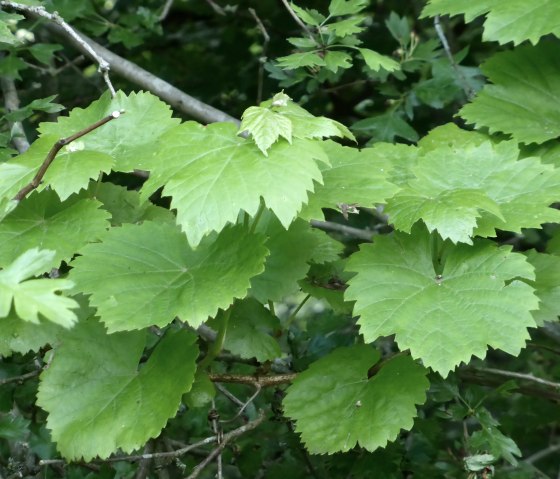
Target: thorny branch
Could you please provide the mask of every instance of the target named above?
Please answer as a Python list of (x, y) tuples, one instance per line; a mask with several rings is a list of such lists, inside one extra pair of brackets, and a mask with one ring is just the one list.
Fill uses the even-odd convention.
[(0, 7), (8, 8), (25, 13), (31, 13), (46, 19), (60, 26), (65, 31), (66, 35), (70, 37), (76, 42), (80, 44), (82, 50), (98, 64), (98, 70), (102, 75), (112, 97), (114, 97), (116, 93), (109, 77), (110, 65), (107, 61), (86, 42), (82, 39), (78, 33), (56, 12), (52, 13), (48, 12), (43, 6), (32, 6), (4, 0), (0, 0)]
[(24, 199), (28, 194), (39, 186), (44, 176), (60, 150), (65, 146), (107, 123), (119, 117), (125, 111), (114, 111), (113, 113), (78, 132), (66, 138), (62, 138), (55, 143), (49, 152), (33, 179), (18, 192), (13, 199), (18, 202)]

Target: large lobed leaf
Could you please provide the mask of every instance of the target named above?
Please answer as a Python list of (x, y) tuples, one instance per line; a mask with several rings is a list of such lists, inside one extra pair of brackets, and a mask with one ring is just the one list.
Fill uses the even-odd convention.
[(107, 335), (102, 325), (94, 320), (79, 323), (71, 332), (66, 334), (60, 346), (56, 349), (53, 361), (41, 376), (37, 403), (48, 412), (47, 425), (60, 452), (66, 459), (75, 460), (82, 458), (87, 461), (97, 456), (105, 458), (119, 448), (126, 452), (131, 452), (141, 446), (149, 439), (158, 435), (168, 419), (174, 416), (180, 404), (182, 395), (190, 389), (194, 379), (198, 349), (196, 345), (196, 335), (185, 330), (169, 331), (156, 347), (146, 363), (138, 367), (146, 342), (146, 332), (132, 332)]
[(152, 172), (142, 191), (145, 198), (164, 184), (163, 195), (172, 197), (171, 207), (177, 209), (177, 220), (187, 235), (190, 244), (198, 245), (204, 236), (213, 231), (221, 231), (228, 222), (235, 223), (241, 210), (252, 216), (256, 214), (262, 198), (266, 204), (276, 215), (284, 226), (288, 227), (307, 199), (308, 191), (313, 191), (313, 181), (321, 182), (321, 174), (317, 161), (329, 161), (319, 143), (315, 141), (295, 138), (291, 145), (286, 142), (275, 143), (268, 151), (268, 157), (264, 156), (252, 141), (238, 137), (235, 125), (222, 123), (205, 126), (192, 122), (187, 122), (170, 131), (162, 138), (159, 154), (162, 162)]
[[(427, 371), (407, 356), (397, 356), (382, 364), (378, 365), (380, 354), (367, 345), (357, 345), (352, 347), (340, 348), (312, 364), (309, 369), (299, 374), (287, 391), (283, 404), (285, 414), (296, 421), (296, 428), (309, 451), (316, 454), (342, 452), (352, 449), (357, 444), (369, 451), (382, 447), (396, 438), (401, 429), (411, 430), (416, 412), (416, 405), (424, 403), (429, 384), (425, 376)], [(371, 378), (369, 372), (376, 364), (379, 369)]]
[(445, 376), (461, 362), (468, 362), (472, 356), (485, 358), (487, 346), (517, 355), (529, 337), (527, 328), (536, 326), (530, 311), (538, 310), (538, 301), (532, 287), (516, 279), (534, 280), (533, 268), (522, 254), (511, 253), (511, 247), (498, 247), (487, 240), (477, 240), (473, 246), (445, 244), (441, 251), (433, 253), (434, 239), (422, 226), (416, 226), (410, 235), (396, 232), (392, 237), (377, 237), (375, 244), (362, 246), (360, 251), (351, 257), (347, 269), (358, 274), (350, 280), (345, 298), (356, 301), (354, 313), (359, 316), (360, 331), (368, 343), (377, 338), (394, 334), (401, 350), (410, 349), (413, 358), (421, 358), (424, 364)]
[(76, 300), (57, 294), (57, 292), (71, 289), (75, 285), (71, 281), (64, 279), (27, 279), (33, 276), (44, 272), (46, 266), (51, 264), (55, 255), (54, 251), (33, 248), (20, 255), (10, 264), (0, 271), (0, 320), (9, 316), (13, 305), (15, 313), (22, 319), (36, 324), (40, 324), (40, 315), (52, 322), (67, 328), (71, 327), (77, 319), (76, 315), (72, 310), (79, 306)]
[[(511, 51), (502, 52), (495, 55), (482, 66), (482, 70), (490, 81), (470, 104), (463, 107), (459, 114), (468, 122), (475, 124), (477, 128), (487, 127), (491, 133), (500, 132), (511, 135), (520, 143), (540, 143), (560, 137), (560, 112), (557, 106), (560, 102), (560, 59), (558, 55), (560, 42), (542, 42), (536, 46), (523, 46)], [(559, 12), (560, 19), (560, 2), (558, 2)]]
[(524, 0), (430, 0), (423, 12), (423, 16), (431, 16), (448, 14), (453, 16), (463, 14), (467, 23), (482, 15), (486, 14), (483, 38), (487, 40), (497, 41), (502, 44), (513, 41), (515, 45), (527, 40), (536, 45), (542, 36), (553, 34), (560, 38), (560, 3), (556, 0), (532, 0), (528, 2)]
[(169, 106), (150, 93), (144, 92), (134, 92), (129, 95), (119, 91), (113, 100), (107, 92), (98, 100), (93, 102), (86, 109), (74, 108), (67, 117), (60, 117), (56, 123), (42, 123), (39, 128), (41, 135), (49, 135), (59, 138), (67, 137), (103, 118), (115, 111), (125, 111), (119, 118), (89, 133), (79, 140), (82, 149), (107, 154), (115, 160), (115, 169), (119, 171), (131, 171), (135, 169), (151, 169), (155, 160), (158, 146), (157, 141), (162, 134), (179, 124), (181, 120), (170, 117), (172, 113)]
[(195, 251), (191, 249), (184, 234), (174, 224), (146, 222), (140, 225), (126, 225), (110, 230), (102, 242), (88, 245), (81, 250), (82, 255), (72, 263), (73, 269), (70, 274), (78, 290), (91, 295), (91, 304), (98, 309), (98, 314), (110, 332), (139, 329), (152, 325), (165, 326), (177, 316), (195, 327), (217, 313), (218, 309), (228, 307), (236, 297), (244, 297), (249, 287), (249, 279), (262, 271), (267, 249), (263, 246), (264, 236), (247, 233), (242, 226), (227, 227), (218, 235), (206, 238)]
[(45, 190), (39, 193), (35, 193), (22, 201), (17, 208), (4, 218), (0, 224), (0, 266), (4, 266), (10, 263), (27, 250), (34, 247), (51, 250), (55, 252), (50, 263), (44, 264), (44, 272), (58, 266), (61, 261), (69, 261), (76, 252), (87, 243), (97, 240), (107, 231), (109, 213), (98, 208), (102, 205), (97, 201), (89, 199), (81, 199), (75, 196), (62, 202), (54, 192)]
[(323, 185), (316, 185), (314, 193), (310, 194), (308, 203), (299, 215), (306, 219), (316, 219), (323, 218), (322, 208), (338, 209), (343, 204), (349, 205), (353, 204), (366, 207), (372, 207), (378, 203), (384, 203), (386, 199), (394, 195), (399, 188), (388, 180), (389, 174), (392, 168), (390, 160), (379, 149), (373, 148), (358, 149), (345, 147), (331, 141), (327, 141), (322, 145), (330, 160), (330, 165), (321, 165), (323, 180)]
[(522, 228), (539, 227), (542, 223), (559, 221), (560, 212), (548, 206), (557, 200), (560, 184), (560, 171), (551, 165), (544, 165), (536, 158), (526, 158), (519, 160), (519, 148), (513, 140), (495, 144), (482, 135), (461, 130), (454, 126), (448, 125), (435, 129), (420, 142), (418, 151), (401, 149), (402, 158), (395, 162), (395, 170), (403, 169), (402, 164), (407, 163), (406, 169), (413, 177), (401, 176), (401, 190), (392, 198), (388, 200), (386, 211), (396, 228), (408, 232), (417, 221), (422, 219), (430, 231), (437, 230), (443, 238), (448, 238), (455, 242), (471, 243), (473, 235), (494, 236), (497, 229), (519, 232)]
[(534, 319), (540, 327), (545, 321), (556, 322), (560, 316), (560, 257), (553, 255), (545, 254), (532, 250), (526, 253), (528, 260), (535, 268), (535, 280), (527, 282), (534, 287), (540, 302), (538, 311), (533, 311)]

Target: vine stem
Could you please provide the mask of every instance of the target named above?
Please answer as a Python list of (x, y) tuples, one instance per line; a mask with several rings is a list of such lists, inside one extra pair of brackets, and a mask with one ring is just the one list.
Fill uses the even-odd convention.
[(287, 0), (281, 0), (287, 10), (292, 17), (298, 25), (309, 37), (313, 42), (315, 42), (315, 38), (309, 29), (301, 20), (297, 15), (290, 5)]
[(65, 32), (69, 36), (76, 42), (80, 44), (82, 48), (98, 65), (98, 70), (101, 74), (110, 92), (112, 97), (117, 95), (109, 77), (110, 65), (105, 59), (80, 37), (80, 35), (56, 12), (52, 13), (48, 12), (43, 6), (32, 6), (10, 1), (2, 0), (0, 3), (0, 7), (7, 8), (26, 13), (35, 14), (59, 25)]
[(19, 202), (25, 198), (28, 194), (34, 190), (40, 185), (43, 178), (59, 151), (65, 146), (82, 137), (109, 122), (119, 117), (125, 110), (120, 111), (115, 111), (106, 117), (81, 130), (74, 134), (66, 138), (59, 139), (53, 146), (47, 155), (33, 179), (18, 192), (13, 199), (14, 201)]
[(310, 298), (312, 296), (308, 293), (305, 297), (299, 304), (292, 313), (287, 320), (286, 325), (286, 329), (289, 329), (294, 320), (301, 309)]
[(216, 340), (213, 342), (206, 355), (200, 363), (198, 368), (202, 370), (207, 368), (214, 359), (219, 355), (222, 350), (224, 345), (228, 327), (229, 321), (231, 314), (231, 308), (228, 308), (225, 312), (219, 329), (217, 333)]

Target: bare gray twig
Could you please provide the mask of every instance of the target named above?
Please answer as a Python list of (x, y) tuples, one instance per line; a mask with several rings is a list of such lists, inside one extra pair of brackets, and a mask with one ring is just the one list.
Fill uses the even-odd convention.
[(205, 0), (214, 11), (216, 13), (222, 16), (226, 16), (226, 13), (223, 8), (218, 5), (217, 3), (212, 0)]
[(371, 242), (374, 235), (373, 232), (352, 227), (332, 222), (313, 220), (310, 221), (312, 227), (318, 229), (329, 232), (334, 232), (366, 241)]
[(19, 376), (1, 379), (0, 380), (0, 386), (10, 383), (15, 382), (22, 382), (33, 377), (37, 376), (41, 373), (42, 369), (39, 369)]
[(81, 46), (81, 50), (93, 59), (98, 65), (98, 70), (102, 75), (105, 82), (113, 98), (116, 93), (109, 77), (110, 63), (79, 36), (80, 35), (56, 12), (52, 13), (48, 12), (43, 6), (34, 6), (26, 5), (15, 2), (4, 0), (0, 0), (0, 7), (12, 9), (24, 13), (33, 14), (46, 19), (56, 24), (71, 38)]
[(174, 2), (174, 0), (166, 0), (159, 17), (160, 22), (164, 20), (168, 15), (171, 9)]
[(469, 100), (475, 96), (475, 92), (470, 85), (467, 79), (455, 61), (451, 49), (444, 32), (440, 22), (440, 16), (436, 15), (434, 18), (434, 26), (437, 34), (442, 44), (448, 58), (452, 66), (455, 71), (459, 81), (466, 95)]
[[(19, 98), (15, 84), (14, 79), (4, 76), (0, 77), (0, 84), (4, 98), (4, 104), (7, 111), (12, 112), (18, 110), (20, 105)], [(30, 145), (25, 133), (22, 123), (18, 121), (11, 122), (11, 130), (12, 136), (11, 140), (18, 153), (22, 154), (28, 149)]]
[(258, 82), (257, 91), (257, 99), (256, 103), (259, 104), (262, 100), (263, 89), (264, 79), (264, 64), (267, 58), (267, 49), (270, 37), (263, 23), (258, 16), (253, 8), (249, 8), (248, 10), (253, 17), (264, 39), (262, 47), (262, 54), (259, 60)]
[(262, 387), (267, 387), (274, 386), (291, 382), (296, 378), (297, 374), (295, 373), (271, 375), (272, 376), (256, 376), (246, 375), (224, 374), (209, 373), (209, 377), (211, 381), (220, 383), (236, 383), (254, 385), (258, 385)]
[(309, 29), (296, 14), (290, 5), (287, 0), (281, 0), (287, 10), (292, 17), (301, 29), (308, 35), (311, 40), (315, 41), (315, 38)]

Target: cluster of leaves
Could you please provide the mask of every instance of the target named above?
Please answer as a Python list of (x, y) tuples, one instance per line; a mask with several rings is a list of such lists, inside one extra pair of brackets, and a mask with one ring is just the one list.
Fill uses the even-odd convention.
[[(516, 3), (430, 1), (424, 15), (465, 13), (467, 21), (486, 12), (485, 38), (502, 42), (531, 42), (494, 55), (481, 67), (489, 82), (458, 114), (478, 132), (449, 123), (434, 129), (414, 146), (379, 142), (361, 149), (341, 145), (331, 139), (356, 140), (343, 123), (309, 113), (283, 92), (245, 111), (240, 127), (225, 122), (206, 125), (174, 118), (168, 106), (148, 92), (105, 94), (85, 108), (76, 108), (54, 122), (41, 123), (31, 149), (0, 164), (0, 352), (8, 365), (1, 374), (25, 371), (16, 358), (33, 357), (48, 364), (39, 377), (36, 404), (46, 412), (45, 423), (30, 427), (29, 418), (0, 415), (0, 436), (12, 439), (26, 437), (42, 459), (57, 455), (46, 436), (47, 427), (60, 455), (68, 460), (106, 458), (119, 450), (130, 454), (166, 429), (198, 438), (212, 401), (227, 411), (210, 380), (220, 373), (256, 372), (247, 363), (224, 365), (218, 355), (223, 349), (267, 373), (282, 357), (297, 376), (286, 390), (266, 396), (259, 405), (278, 402), (272, 409), (290, 420), (286, 433), (271, 421), (263, 434), (276, 439), (258, 452), (247, 446), (230, 461), (244, 477), (254, 477), (285, 443), (297, 448), (296, 432), (310, 454), (331, 454), (318, 472), (309, 467), (316, 476), (364, 477), (374, 467), (380, 477), (400, 477), (411, 470), (415, 477), (491, 477), (498, 466), (505, 477), (532, 478), (530, 463), (516, 467), (522, 452), (511, 436), (519, 432), (514, 413), (523, 410), (525, 398), (507, 396), (519, 385), (508, 383), (491, 393), (465, 387), (459, 380), (488, 355), (517, 355), (522, 366), (540, 362), (523, 351), (532, 329), (557, 320), (560, 310), (560, 243), (558, 234), (540, 251), (520, 251), (493, 238), (514, 238), (545, 223), (559, 223), (560, 159), (560, 121), (551, 99), (559, 99), (560, 66), (554, 53), (560, 44), (554, 25), (511, 29)], [(291, 6), (310, 34), (290, 41), (302, 51), (280, 58), (277, 65), (301, 80), (312, 69), (317, 82), (334, 82), (351, 61), (350, 52), (359, 52), (369, 69), (403, 73), (419, 47), (400, 17), (390, 16), (387, 26), (408, 52), (400, 63), (358, 45), (367, 1), (332, 0), (326, 17), (314, 10)], [(362, 215), (384, 216), (395, 231), (352, 249), (309, 223), (359, 209)], [(33, 179), (54, 143), (94, 124), (116, 110), (125, 114), (62, 148), (36, 190), (20, 201), (13, 199)], [(269, 466), (267, 478), (298, 468), (293, 477), (304, 477), (300, 463), (287, 453), (285, 464)], [(136, 170), (149, 171), (149, 178), (129, 190), (118, 179), (133, 177)], [(513, 412), (497, 419), (486, 403), (507, 401)], [(307, 300), (321, 309), (316, 318), (311, 309), (300, 323), (296, 316)], [(200, 338), (203, 323), (217, 333), (211, 342)], [(542, 1), (545, 18), (558, 18), (554, 6)], [(441, 84), (452, 83), (454, 100), (459, 79), (441, 76)], [(18, 388), (0, 398), (4, 412)], [(453, 423), (447, 435), (437, 435), (438, 426)], [(15, 45), (7, 26), (2, 36)], [(259, 416), (252, 405), (248, 417)]]

